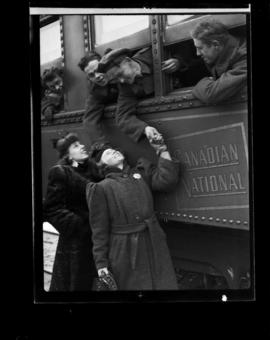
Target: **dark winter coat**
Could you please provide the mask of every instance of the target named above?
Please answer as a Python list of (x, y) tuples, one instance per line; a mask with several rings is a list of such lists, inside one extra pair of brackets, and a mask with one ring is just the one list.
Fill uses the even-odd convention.
[(92, 164), (87, 162), (82, 166), (76, 168), (66, 165), (57, 165), (51, 168), (49, 174), (47, 192), (44, 204), (44, 221), (48, 221), (59, 233), (59, 237), (53, 269), (50, 291), (80, 291), (91, 290), (93, 278), (96, 276), (96, 272), (93, 260), (92, 252), (91, 229), (89, 225), (89, 214), (85, 196), (85, 190), (88, 179), (97, 180), (93, 175)]
[(102, 121), (105, 105), (117, 99), (116, 122), (117, 125), (136, 142), (141, 138), (144, 133), (145, 127), (149, 125), (137, 118), (137, 108), (138, 98), (144, 98), (153, 94), (154, 88), (152, 72), (152, 53), (150, 48), (146, 48), (136, 53), (132, 58), (141, 65), (142, 77), (137, 77), (133, 85), (125, 84), (109, 84), (106, 86), (102, 87), (92, 83), (89, 83), (87, 103), (83, 121), (84, 127), (91, 141), (103, 141), (106, 139), (104, 133), (102, 125)]
[(142, 76), (140, 77), (137, 76), (133, 84), (126, 84), (128, 83), (119, 84), (119, 94), (117, 103), (116, 122), (120, 129), (130, 136), (130, 138), (137, 142), (143, 137), (145, 128), (148, 124), (141, 120), (137, 118), (137, 109), (138, 99), (147, 97), (153, 95), (154, 91), (153, 70), (153, 63), (152, 52), (150, 48), (145, 48), (136, 53), (132, 58), (132, 59), (140, 64), (141, 68), (141, 72)]
[(127, 165), (123, 170), (115, 168), (106, 168), (106, 179), (92, 186), (88, 185), (86, 191), (87, 198), (90, 214), (90, 222), (92, 230), (93, 246), (93, 253), (97, 269), (108, 267), (112, 272), (118, 286), (119, 290), (132, 290), (177, 289), (176, 278), (164, 232), (161, 228), (155, 215), (151, 190), (168, 191), (175, 187), (178, 180), (178, 163), (160, 158), (156, 167), (147, 160), (139, 160), (136, 167), (132, 169)]
[(207, 104), (215, 104), (226, 100), (231, 99), (241, 91), (245, 92), (247, 84), (247, 59), (246, 42), (238, 40), (231, 35), (225, 46), (223, 51), (214, 64), (209, 69), (212, 75), (212, 78), (206, 77), (199, 81), (192, 91), (195, 97)]

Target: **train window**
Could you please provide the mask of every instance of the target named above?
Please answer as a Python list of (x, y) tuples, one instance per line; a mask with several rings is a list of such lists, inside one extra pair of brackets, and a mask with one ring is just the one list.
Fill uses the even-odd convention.
[(190, 17), (194, 17), (194, 15), (168, 15), (167, 18), (167, 26), (170, 26), (180, 22), (182, 22), (186, 20), (192, 18)]
[(170, 92), (180, 88), (192, 87), (197, 84), (198, 81), (207, 76), (212, 76), (201, 58), (197, 56), (193, 41), (190, 35), (191, 31), (198, 22), (208, 17), (212, 17), (222, 22), (226, 25), (233, 35), (244, 36), (246, 19), (244, 14), (234, 14), (212, 15), (206, 14), (208, 15), (167, 15), (165, 22), (164, 20), (165, 25), (164, 34), (164, 52), (166, 58), (176, 58), (183, 62), (183, 65), (188, 63), (188, 72), (174, 72), (169, 78), (167, 83), (168, 87), (167, 92)]
[(95, 16), (96, 45), (100, 45), (135, 33), (140, 31), (148, 27), (149, 23), (148, 16), (146, 15), (122, 15), (124, 16), (118, 15), (105, 16)]
[(128, 48), (134, 50), (150, 46), (151, 42), (150, 38), (149, 21), (149, 15), (95, 15), (93, 20), (91, 20), (91, 26), (93, 30), (94, 34), (92, 43), (98, 53), (102, 55), (107, 48)]
[(60, 23), (59, 17), (51, 17), (45, 18), (40, 18), (40, 61), (41, 83), (41, 116), (49, 121), (53, 119), (53, 115), (64, 110), (64, 71), (62, 63), (63, 60), (62, 55), (61, 46)]
[(52, 61), (61, 57), (61, 48), (60, 27), (60, 22), (61, 21), (57, 20), (45, 26), (41, 27), (40, 32), (40, 59), (41, 65), (48, 63)]

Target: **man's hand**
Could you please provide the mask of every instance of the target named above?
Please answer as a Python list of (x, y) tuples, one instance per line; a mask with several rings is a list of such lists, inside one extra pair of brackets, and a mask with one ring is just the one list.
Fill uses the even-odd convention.
[(179, 66), (179, 60), (175, 58), (171, 58), (167, 60), (162, 62), (162, 71), (166, 72), (164, 73), (169, 73), (169, 74), (174, 72), (178, 70)]
[(162, 136), (154, 127), (148, 126), (145, 129), (145, 134), (149, 141), (150, 143), (153, 140), (158, 140), (156, 141), (162, 140)]
[(154, 140), (150, 141), (150, 145), (153, 147), (157, 154), (158, 155), (160, 155), (162, 152), (167, 151), (167, 147), (165, 143), (164, 142), (163, 138), (160, 140)]

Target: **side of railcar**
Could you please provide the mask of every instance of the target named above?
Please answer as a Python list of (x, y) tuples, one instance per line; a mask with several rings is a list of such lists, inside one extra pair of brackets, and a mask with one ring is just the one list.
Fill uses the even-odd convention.
[[(182, 169), (178, 186), (169, 194), (155, 194), (155, 202), (156, 212), (166, 233), (178, 277), (179, 289), (237, 289), (250, 287), (251, 264), (250, 229), (250, 195), (248, 99), (245, 90), (232, 101), (216, 105), (205, 105), (192, 96), (192, 81), (180, 84), (174, 76), (165, 76), (161, 71), (161, 61), (176, 55), (181, 55), (187, 58), (196, 58), (196, 52), (189, 34), (194, 24), (207, 16), (214, 16), (228, 26), (232, 34), (245, 37), (247, 28), (247, 18), (245, 14), (196, 15), (156, 15), (126, 16), (77, 15), (49, 16), (40, 18), (42, 39), (46, 40), (46, 28), (58, 41), (57, 51), (50, 51), (56, 56), (49, 61), (41, 62), (41, 72), (53, 65), (64, 68), (64, 108), (56, 114), (51, 122), (41, 119), (42, 141), (42, 192), (45, 193), (49, 168), (57, 161), (57, 155), (52, 146), (60, 131), (74, 131), (78, 133), (83, 143), (89, 148), (88, 136), (83, 129), (82, 122), (87, 91), (86, 78), (77, 65), (81, 57), (90, 49), (94, 49), (102, 55), (107, 48), (126, 47), (134, 51), (147, 46), (152, 47), (153, 57), (155, 89), (154, 97), (138, 102), (138, 116), (156, 128), (163, 134), (173, 156), (180, 161)], [(135, 144), (117, 128), (114, 121), (115, 111), (115, 102), (105, 109), (104, 120), (105, 130), (109, 140), (125, 151), (131, 163), (135, 163), (139, 156), (145, 156), (155, 162), (156, 157), (146, 140)]]

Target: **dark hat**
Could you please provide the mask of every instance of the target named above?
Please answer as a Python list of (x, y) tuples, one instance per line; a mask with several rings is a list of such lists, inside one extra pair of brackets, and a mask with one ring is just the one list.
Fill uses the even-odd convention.
[(131, 56), (131, 52), (129, 49), (125, 48), (119, 48), (111, 51), (104, 55), (99, 62), (98, 68), (98, 72), (104, 73), (114, 66), (119, 66), (119, 64), (122, 60), (123, 58), (127, 56), (129, 57)]
[(105, 150), (113, 148), (114, 149), (109, 143), (110, 142), (97, 142), (93, 144), (90, 149), (90, 156), (94, 161), (98, 163), (100, 160), (102, 155)]
[(61, 158), (67, 154), (69, 146), (73, 143), (80, 140), (79, 139), (77, 135), (78, 134), (72, 133), (68, 133), (67, 135), (57, 140), (56, 145), (56, 149), (58, 150), (59, 154), (59, 158)]

